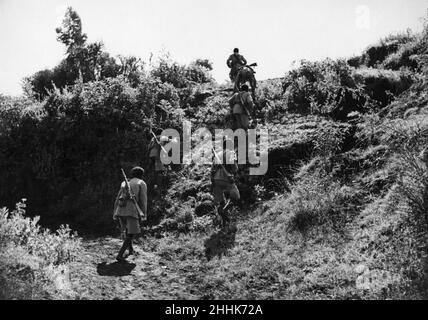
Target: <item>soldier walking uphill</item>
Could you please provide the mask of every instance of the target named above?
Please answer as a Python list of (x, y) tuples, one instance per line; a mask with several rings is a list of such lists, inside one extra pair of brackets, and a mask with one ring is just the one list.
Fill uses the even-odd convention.
[(134, 250), (132, 244), (133, 238), (137, 235), (141, 233), (140, 224), (140, 219), (143, 217), (147, 217), (147, 185), (143, 180), (144, 170), (140, 167), (136, 167), (131, 170), (131, 180), (127, 181), (125, 176), (125, 181), (121, 184), (119, 192), (115, 201), (113, 219), (115, 220), (119, 220), (122, 232), (125, 235), (123, 244), (116, 258), (120, 262), (125, 260), (123, 256), (126, 250), (129, 249), (129, 255), (134, 255)]
[(163, 186), (165, 173), (166, 169), (165, 165), (161, 162), (161, 154), (162, 148), (165, 144), (169, 142), (169, 138), (161, 136), (162, 130), (157, 130), (156, 135), (152, 137), (148, 147), (149, 158), (150, 160), (150, 166), (149, 164), (150, 171), (153, 171), (153, 177), (152, 184), (155, 189), (159, 188)]
[(247, 64), (247, 60), (241, 55), (239, 53), (239, 49), (235, 47), (233, 55), (232, 53), (229, 57), (227, 61), (227, 65), (231, 70), (229, 74), (230, 79), (233, 83), (234, 82), (239, 71), (239, 69)]
[[(217, 159), (213, 164), (211, 172), (211, 176), (212, 188), (214, 196), (214, 200), (218, 214), (221, 217), (223, 226), (224, 227), (230, 223), (229, 210), (232, 204), (231, 201), (237, 203), (240, 199), (240, 194), (235, 182), (234, 176), (237, 172), (238, 168), (236, 162), (236, 155), (234, 151), (226, 148), (226, 140), (223, 145), (223, 151), (215, 155)], [(229, 200), (226, 204), (225, 193), (229, 195)], [(221, 161), (223, 163), (215, 163)]]
[(240, 92), (235, 93), (230, 99), (229, 102), (230, 107), (231, 107), (234, 120), (234, 130), (239, 129), (243, 129), (247, 132), (249, 128), (249, 119), (250, 113), (255, 119), (255, 112), (254, 103), (250, 93), (249, 92), (249, 87), (245, 84), (241, 86)]

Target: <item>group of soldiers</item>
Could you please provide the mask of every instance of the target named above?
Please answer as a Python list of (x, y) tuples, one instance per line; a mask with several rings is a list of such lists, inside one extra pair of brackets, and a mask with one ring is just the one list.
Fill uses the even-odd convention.
[[(141, 233), (141, 218), (146, 219), (148, 211), (148, 203), (147, 196), (148, 190), (147, 185), (143, 178), (145, 171), (140, 167), (134, 167), (130, 173), (130, 181), (125, 177), (125, 181), (121, 184), (120, 189), (115, 201), (113, 218), (119, 222), (123, 234), (124, 242), (116, 258), (120, 262), (125, 260), (124, 255), (127, 249), (130, 256), (134, 253), (132, 242), (134, 237)], [(216, 220), (224, 227), (230, 224), (230, 210), (232, 206), (240, 201), (240, 193), (235, 180), (238, 169), (235, 149), (226, 148), (228, 143), (235, 144), (227, 137), (223, 142), (223, 150), (218, 153), (214, 152), (217, 159), (213, 164), (211, 171), (211, 180), (215, 206), (217, 211)], [(232, 130), (243, 129), (246, 133), (249, 128), (250, 116), (254, 116), (255, 106), (252, 95), (250, 94), (248, 85), (243, 84), (232, 96), (229, 100), (230, 111), (233, 118)], [(169, 139), (161, 135), (162, 129), (155, 132), (151, 131), (152, 138), (148, 148), (149, 160), (148, 168), (152, 173), (152, 192), (156, 195), (160, 195), (160, 188), (164, 183), (166, 168), (160, 157), (162, 150)], [(227, 66), (231, 69), (229, 76), (233, 83), (236, 78), (241, 67), (248, 65), (246, 60), (239, 52), (237, 47), (227, 61)]]

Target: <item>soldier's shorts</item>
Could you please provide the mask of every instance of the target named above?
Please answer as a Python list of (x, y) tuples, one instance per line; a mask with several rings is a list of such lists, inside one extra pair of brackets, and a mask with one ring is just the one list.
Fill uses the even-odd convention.
[(121, 217), (123, 216), (119, 217), (120, 227), (121, 225), (121, 230), (126, 231), (127, 234), (132, 235), (136, 235), (141, 233), (139, 222), (137, 218), (133, 217)]
[(224, 192), (225, 193), (226, 191), (229, 195), (229, 198), (233, 201), (238, 201), (240, 198), (240, 194), (238, 189), (235, 183), (232, 183), (221, 180), (216, 180), (213, 187), (214, 199), (215, 204), (218, 205), (221, 203), (225, 202)]

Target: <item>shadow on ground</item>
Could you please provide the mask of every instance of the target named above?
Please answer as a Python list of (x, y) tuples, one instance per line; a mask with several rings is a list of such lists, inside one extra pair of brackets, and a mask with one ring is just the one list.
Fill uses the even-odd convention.
[(237, 228), (235, 224), (234, 224), (220, 230), (219, 232), (213, 234), (210, 238), (205, 241), (205, 257), (209, 260), (216, 256), (220, 257), (227, 252), (227, 250), (233, 247), (235, 240)]
[(136, 264), (127, 262), (116, 262), (107, 264), (106, 262), (103, 262), (97, 265), (97, 273), (102, 276), (106, 276), (119, 277), (129, 275), (136, 266)]

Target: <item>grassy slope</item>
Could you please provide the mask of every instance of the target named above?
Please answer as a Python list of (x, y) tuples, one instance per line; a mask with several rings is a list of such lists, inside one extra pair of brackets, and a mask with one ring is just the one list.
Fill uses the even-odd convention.
[[(332, 298), (348, 299), (371, 298), (417, 299), (426, 298), (427, 287), (426, 276), (427, 249), (426, 222), (427, 164), (416, 157), (428, 141), (426, 86), (419, 80), (409, 89), (407, 75), (419, 75), (406, 70), (403, 83), (398, 72), (361, 66), (356, 73), (373, 81), (387, 81), (397, 90), (389, 105), (381, 111), (382, 118), (376, 112), (358, 121), (357, 137), (360, 142), (341, 152), (309, 157), (304, 164), (294, 163), (296, 173), (290, 189), (270, 200), (246, 209), (236, 218), (237, 224), (229, 230), (208, 230), (158, 240), (158, 251), (189, 270), (189, 278), (197, 278), (199, 296), (207, 298), (317, 299)], [(326, 124), (346, 128), (346, 124), (332, 123), (317, 117), (286, 113), (281, 117), (269, 120), (265, 125), (274, 130), (271, 155), (278, 149), (289, 157), (289, 146), (299, 142), (313, 142), (316, 135)], [(269, 105), (281, 103), (281, 98), (270, 92)], [(192, 272), (192, 268), (203, 269), (203, 274)], [(400, 61), (401, 57), (395, 51), (392, 58)], [(278, 86), (276, 81), (268, 85)], [(280, 179), (278, 183), (289, 183)]]
[[(345, 184), (320, 177), (318, 173), (305, 173), (308, 166), (304, 166), (299, 174), (303, 176), (291, 189), (291, 193), (282, 194), (269, 201), (254, 206), (237, 217), (236, 229), (224, 230), (208, 229), (206, 233), (191, 233), (175, 237), (171, 236), (158, 240), (158, 252), (189, 271), (188, 279), (197, 277), (200, 297), (220, 299), (241, 298), (257, 299), (380, 298), (407, 298), (416, 299), (425, 297), (426, 227), (422, 218), (416, 216), (396, 183), (389, 184), (387, 180), (395, 169), (389, 161), (375, 165), (372, 161), (386, 156), (383, 145), (350, 152), (347, 157), (363, 167), (355, 176), (352, 183)], [(380, 185), (384, 185), (379, 192), (372, 192)], [(313, 214), (316, 220), (307, 220)], [(203, 275), (195, 271), (204, 269)]]

